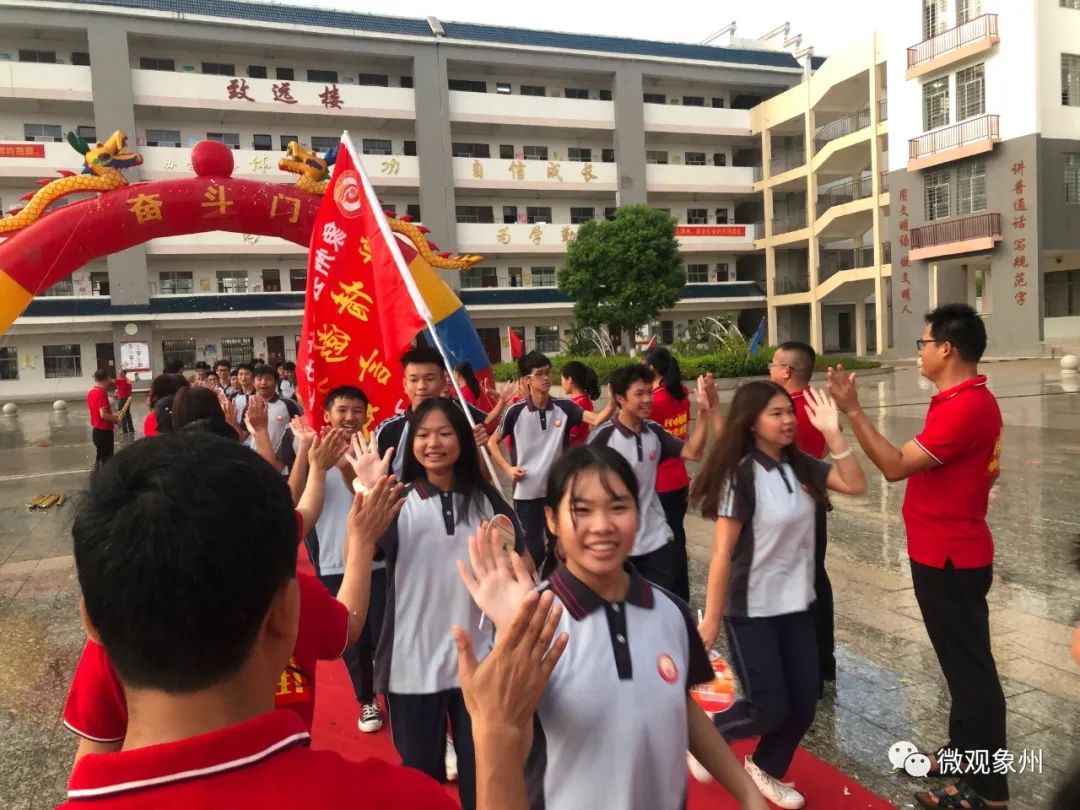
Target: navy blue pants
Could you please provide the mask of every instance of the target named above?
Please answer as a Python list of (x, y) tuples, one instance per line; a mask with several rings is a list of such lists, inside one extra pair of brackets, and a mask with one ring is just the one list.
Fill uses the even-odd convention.
[(535, 566), (538, 572), (544, 562), (547, 550), (546, 527), (546, 520), (544, 510), (545, 499), (520, 500), (516, 499), (513, 502), (515, 511), (525, 533), (525, 540), (527, 549), (533, 560)]
[(460, 688), (430, 694), (387, 694), (387, 703), (393, 741), (404, 766), (415, 768), (441, 782), (446, 782), (445, 753), (448, 719), (452, 730), (453, 742), (458, 762), (458, 791), (463, 810), (476, 810), (476, 781), (475, 758), (471, 721)]
[(820, 679), (819, 659), (813, 619), (809, 611), (777, 616), (748, 618), (725, 617), (725, 628), (733, 667), (745, 694), (731, 708), (715, 717), (715, 724), (727, 741), (760, 736), (753, 760), (762, 770), (779, 780), (784, 776), (798, 746), (815, 717)]

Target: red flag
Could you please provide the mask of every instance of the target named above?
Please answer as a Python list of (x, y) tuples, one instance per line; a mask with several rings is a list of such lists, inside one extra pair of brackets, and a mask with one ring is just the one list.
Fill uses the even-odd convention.
[(512, 359), (519, 359), (524, 353), (524, 345), (522, 339), (508, 326), (508, 333)]
[(657, 344), (657, 335), (653, 333), (653, 335), (647, 344), (645, 348), (647, 350), (654, 348)]
[(303, 331), (298, 357), (299, 388), (311, 426), (323, 425), (323, 400), (328, 392), (341, 385), (354, 385), (363, 390), (370, 402), (366, 430), (404, 406), (399, 357), (426, 323), (396, 262), (392, 234), (346, 133), (337, 157), (332, 178), (316, 218), (311, 238)]

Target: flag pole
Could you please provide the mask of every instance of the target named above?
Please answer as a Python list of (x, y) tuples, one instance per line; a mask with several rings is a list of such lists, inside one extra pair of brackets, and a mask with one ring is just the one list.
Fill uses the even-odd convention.
[[(412, 300), (414, 306), (423, 320), (432, 339), (443, 360), (449, 378), (465, 416), (471, 428), (475, 429), (476, 425), (462, 391), (453, 372), (446, 350), (436, 331), (431, 314), (417, 287), (402, 253), (396, 237), (391, 229), (372, 187), (347, 130), (342, 134), (341, 143), (348, 151), (359, 174), (368, 203), (375, 207), (375, 219), (385, 242), (388, 246)], [(482, 446), (480, 450), (494, 484), (499, 482), (494, 465), (486, 447)]]

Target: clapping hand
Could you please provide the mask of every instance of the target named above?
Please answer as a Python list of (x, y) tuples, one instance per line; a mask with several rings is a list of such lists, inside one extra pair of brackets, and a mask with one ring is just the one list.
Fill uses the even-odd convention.
[[(336, 466), (338, 462), (349, 447), (349, 432), (341, 428), (329, 428), (321, 437), (314, 435), (308, 451), (308, 460), (310, 467), (324, 472)], [(313, 429), (311, 434), (316, 434)]]
[(362, 485), (369, 488), (373, 487), (376, 480), (388, 473), (394, 448), (388, 448), (382, 457), (379, 456), (375, 439), (373, 435), (369, 441), (365, 441), (361, 435), (358, 433), (353, 435), (351, 443), (351, 451), (346, 453), (344, 457), (352, 468), (357, 480)]
[[(711, 375), (706, 376), (702, 375), (697, 378), (697, 386), (695, 394), (695, 399), (698, 406), (699, 415), (707, 415), (714, 405), (716, 398), (715, 384), (712, 379)], [(710, 395), (709, 388), (713, 389)]]
[(806, 411), (812, 425), (826, 437), (834, 435), (840, 432), (839, 421), (839, 411), (836, 404), (826, 390), (809, 388), (805, 392)]
[(253, 395), (248, 398), (245, 419), (245, 424), (247, 429), (250, 433), (254, 433), (268, 429), (268, 410), (266, 401), (259, 395)]
[(855, 372), (847, 373), (842, 365), (838, 365), (834, 370), (831, 366), (827, 371), (828, 379), (828, 392), (840, 411), (847, 414), (860, 408), (860, 404), (856, 387), (856, 376)]
[(479, 534), (468, 539), (471, 573), (462, 561), (457, 562), (459, 573), (473, 600), (485, 615), (489, 616), (497, 629), (502, 628), (509, 622), (524, 599), (533, 588), (532, 579), (522, 558), (514, 551), (506, 552), (498, 532), (488, 522), (481, 524)]
[(404, 500), (401, 496), (404, 485), (397, 483), (393, 476), (381, 475), (375, 482), (367, 494), (356, 493), (348, 517), (346, 555), (362, 548), (373, 548), (380, 537), (385, 533), (404, 504)]

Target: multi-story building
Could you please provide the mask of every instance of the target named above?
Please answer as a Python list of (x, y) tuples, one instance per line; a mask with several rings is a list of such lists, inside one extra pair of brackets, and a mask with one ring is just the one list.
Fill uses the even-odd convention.
[[(235, 149), (236, 176), (289, 181), (275, 167), (282, 148), (293, 139), (324, 151), (348, 128), (384, 205), (425, 223), (440, 249), (484, 255), (484, 263), (453, 279), (493, 360), (508, 357), (507, 326), (522, 334), (527, 346), (555, 352), (572, 325), (571, 304), (555, 288), (555, 272), (578, 225), (627, 204), (646, 203), (675, 215), (689, 281), (681, 301), (654, 326), (666, 342), (690, 319), (728, 311), (752, 329), (765, 311), (764, 256), (754, 245), (763, 208), (753, 177), (762, 155), (750, 128), (750, 108), (801, 81), (807, 67), (785, 50), (676, 44), (369, 15), (227, 0), (178, 12), (166, 1), (0, 0), (5, 25), (0, 37), (0, 143), (35, 146), (31, 154), (0, 145), (0, 197), (5, 210), (57, 168), (79, 170), (79, 156), (63, 140), (69, 130), (92, 140), (122, 128), (145, 163), (127, 173), (131, 180), (190, 176), (190, 146), (209, 137)], [(95, 368), (114, 362), (119, 342), (149, 342), (152, 374), (172, 359), (289, 359), (298, 345), (307, 251), (278, 239), (212, 232), (159, 239), (83, 267), (69, 280), (42, 292), (3, 340), (0, 355), (0, 396), (80, 391)]]
[(964, 300), (980, 308), (988, 326), (991, 355), (1040, 355), (1057, 345), (1080, 345), (1080, 6), (1079, 0), (909, 0), (890, 6), (888, 78), (894, 147), (889, 153), (890, 186), (893, 199), (890, 242), (894, 243), (892, 297), (896, 352), (910, 356), (923, 327), (922, 312), (939, 303)]

